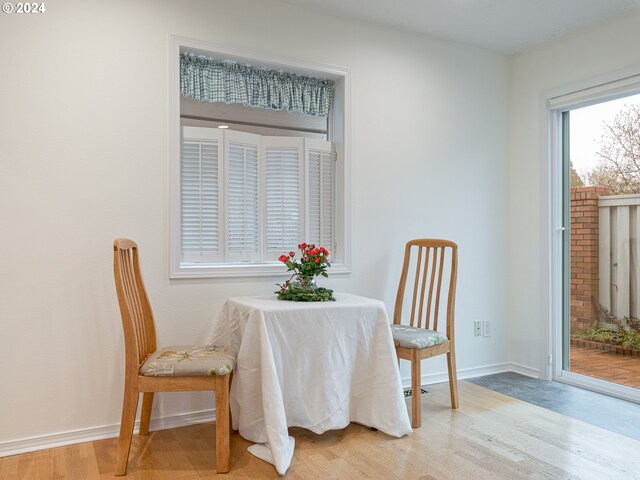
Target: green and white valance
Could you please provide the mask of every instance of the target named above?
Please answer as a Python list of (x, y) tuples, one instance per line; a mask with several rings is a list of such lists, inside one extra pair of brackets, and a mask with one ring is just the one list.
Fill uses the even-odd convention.
[(314, 78), (220, 61), (192, 54), (180, 54), (180, 87), (182, 96), (190, 96), (199, 101), (220, 102), (274, 110), (288, 110), (316, 116), (328, 116), (334, 93), (333, 81)]

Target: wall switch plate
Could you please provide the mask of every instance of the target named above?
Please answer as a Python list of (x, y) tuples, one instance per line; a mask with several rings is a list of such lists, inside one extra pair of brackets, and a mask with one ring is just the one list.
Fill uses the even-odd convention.
[(474, 324), (474, 336), (481, 336), (482, 334), (482, 322), (480, 321), (475, 321)]
[(482, 330), (482, 336), (485, 337), (490, 337), (491, 335), (491, 321), (483, 321), (482, 324), (483, 329)]

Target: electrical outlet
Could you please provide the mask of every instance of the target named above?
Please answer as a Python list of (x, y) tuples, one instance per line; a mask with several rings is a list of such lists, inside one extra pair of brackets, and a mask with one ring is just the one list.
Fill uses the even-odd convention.
[(482, 334), (482, 322), (480, 321), (475, 321), (474, 324), (474, 336), (481, 336)]
[(482, 336), (485, 337), (490, 337), (491, 335), (491, 321), (490, 321), (487, 320), (482, 322), (483, 329), (482, 332)]

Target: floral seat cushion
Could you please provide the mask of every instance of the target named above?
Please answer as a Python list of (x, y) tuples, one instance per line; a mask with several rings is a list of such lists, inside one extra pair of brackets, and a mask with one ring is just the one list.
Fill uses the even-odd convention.
[(143, 364), (140, 368), (140, 374), (146, 376), (192, 376), (225, 375), (231, 372), (235, 366), (235, 356), (221, 348), (195, 345), (186, 346), (170, 346), (155, 351)]
[(448, 341), (448, 338), (443, 334), (436, 331), (420, 328), (396, 324), (392, 324), (391, 327), (394, 344), (399, 347), (419, 349), (432, 347)]

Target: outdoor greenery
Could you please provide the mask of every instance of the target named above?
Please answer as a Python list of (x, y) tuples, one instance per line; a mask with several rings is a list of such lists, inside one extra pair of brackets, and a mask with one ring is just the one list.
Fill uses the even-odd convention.
[(591, 327), (585, 330), (578, 331), (572, 334), (572, 337), (575, 338), (592, 341), (604, 343), (617, 343), (618, 336), (616, 332), (609, 330)]
[(622, 342), (622, 346), (626, 348), (633, 349), (640, 349), (640, 332), (627, 332), (624, 336)]
[[(571, 335), (574, 338), (618, 345), (628, 349), (640, 349), (640, 319), (632, 316), (627, 316), (621, 319), (612, 314), (608, 309), (598, 302), (593, 302), (598, 313), (598, 317), (588, 329), (575, 332)], [(600, 327), (601, 319), (603, 323), (616, 325), (617, 330), (612, 330)]]
[(603, 329), (594, 328), (590, 327), (589, 329), (575, 332), (571, 335), (574, 338), (602, 343), (606, 343), (618, 345), (628, 349), (636, 349), (640, 350), (640, 332), (619, 332)]

